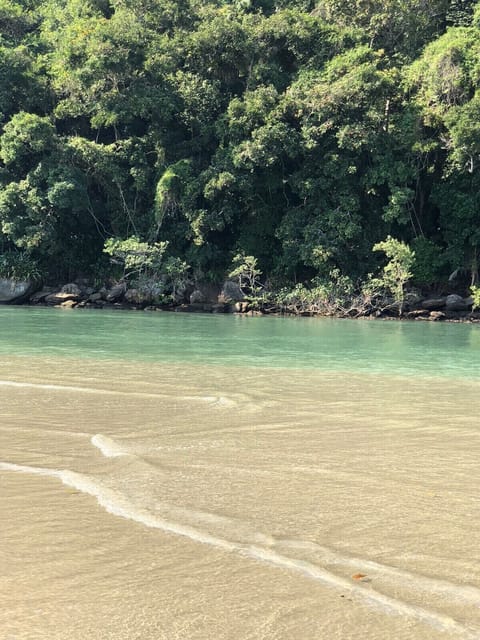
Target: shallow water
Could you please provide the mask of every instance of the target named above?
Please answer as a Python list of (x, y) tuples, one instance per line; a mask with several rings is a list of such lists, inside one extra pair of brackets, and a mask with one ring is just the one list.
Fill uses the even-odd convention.
[(160, 313), (93, 312), (0, 308), (1, 399), (0, 454), (0, 638), (8, 640), (159, 639), (347, 640), (359, 637), (409, 639), (480, 638), (480, 554), (477, 531), (480, 477), (479, 370), (480, 334), (478, 326), (183, 315)]

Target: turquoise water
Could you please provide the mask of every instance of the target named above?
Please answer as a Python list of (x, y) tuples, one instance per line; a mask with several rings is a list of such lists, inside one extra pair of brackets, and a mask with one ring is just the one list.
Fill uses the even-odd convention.
[(414, 322), (357, 321), (309, 318), (248, 317), (225, 315), (193, 315), (173, 313), (139, 313), (119, 311), (95, 311), (87, 310), (67, 311), (44, 308), (19, 308), (5, 307), (0, 309), (0, 354), (65, 356), (83, 358), (165, 362), (186, 362), (230, 366), (248, 366), (365, 372), (410, 375), (470, 378), (480, 378), (480, 327), (475, 325)]

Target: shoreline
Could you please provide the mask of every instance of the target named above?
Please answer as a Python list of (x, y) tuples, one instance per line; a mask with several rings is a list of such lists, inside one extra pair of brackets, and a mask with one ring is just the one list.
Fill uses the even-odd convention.
[(296, 312), (288, 310), (252, 309), (241, 311), (235, 308), (238, 303), (207, 304), (151, 305), (142, 306), (130, 304), (123, 302), (108, 302), (103, 300), (101, 304), (82, 301), (74, 302), (68, 300), (58, 304), (39, 302), (11, 303), (1, 305), (12, 307), (45, 308), (81, 310), (85, 309), (103, 311), (120, 311), (156, 313), (178, 313), (208, 315), (229, 315), (247, 317), (322, 318), (342, 320), (392, 321), (399, 322), (439, 322), (469, 324), (480, 324), (480, 312), (429, 312), (425, 310), (416, 309), (405, 313), (401, 316), (385, 313), (378, 313), (351, 315), (315, 312)]
[(186, 291), (175, 301), (167, 299), (154, 300), (151, 295), (136, 289), (129, 289), (125, 282), (99, 287), (91, 286), (85, 279), (62, 285), (40, 287), (40, 283), (25, 281), (2, 280), (0, 292), (0, 304), (8, 306), (49, 307), (64, 309), (102, 309), (134, 311), (239, 315), (249, 317), (261, 317), (266, 316), (381, 320), (468, 323), (480, 323), (480, 310), (474, 310), (474, 301), (472, 297), (465, 298), (455, 293), (425, 297), (418, 293), (409, 293), (403, 302), (387, 298), (359, 299), (353, 298), (334, 300), (323, 298), (308, 300), (301, 297), (283, 300), (271, 292), (269, 298), (248, 298), (234, 281), (226, 281), (221, 289), (214, 291), (196, 289), (188, 296)]

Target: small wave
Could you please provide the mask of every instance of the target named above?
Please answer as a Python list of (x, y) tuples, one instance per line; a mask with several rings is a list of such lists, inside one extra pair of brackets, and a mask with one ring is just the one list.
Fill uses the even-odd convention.
[(0, 380), (0, 386), (19, 388), (34, 388), (57, 391), (62, 391), (77, 392), (97, 394), (115, 394), (118, 392), (107, 390), (97, 389), (93, 388), (72, 386), (66, 385), (46, 384), (5, 380)]
[(442, 631), (455, 633), (466, 640), (478, 640), (478, 633), (464, 626), (449, 616), (410, 604), (400, 599), (388, 596), (374, 589), (369, 585), (352, 584), (350, 580), (339, 576), (311, 562), (301, 560), (279, 553), (271, 548), (235, 543), (190, 526), (168, 521), (144, 509), (139, 509), (120, 493), (103, 486), (91, 477), (72, 471), (41, 468), (14, 464), (0, 461), (0, 470), (26, 473), (56, 478), (69, 487), (96, 498), (97, 502), (110, 514), (128, 519), (143, 525), (187, 538), (193, 541), (212, 546), (223, 551), (237, 553), (244, 557), (263, 562), (285, 570), (294, 571), (325, 585), (348, 594), (388, 613), (413, 618)]
[(126, 456), (130, 453), (123, 448), (113, 440), (101, 434), (97, 434), (91, 437), (91, 444), (98, 449), (106, 458), (111, 458)]
[(90, 394), (113, 396), (119, 396), (161, 399), (181, 400), (189, 402), (198, 402), (213, 405), (229, 407), (234, 407), (238, 404), (234, 399), (223, 396), (193, 396), (189, 395), (181, 396), (167, 394), (136, 391), (128, 391), (68, 385), (51, 384), (5, 380), (0, 380), (0, 387), (29, 388), (63, 392), (72, 392)]
[(365, 572), (371, 577), (391, 581), (396, 587), (400, 586), (415, 591), (430, 594), (435, 593), (441, 596), (447, 596), (451, 601), (466, 602), (476, 605), (480, 602), (480, 589), (467, 585), (459, 585), (440, 578), (433, 578), (366, 559), (342, 554), (329, 548), (311, 542), (292, 540), (284, 540), (279, 544), (283, 549), (299, 551), (303, 550), (312, 551), (315, 555), (320, 556), (322, 562), (332, 566), (340, 566)]
[(27, 382), (23, 382), (7, 380), (0, 380), (0, 387), (27, 388), (39, 389), (63, 392), (73, 392), (89, 394), (112, 396), (124, 396), (131, 397), (176, 399), (174, 396), (166, 394), (141, 392), (99, 388), (68, 385), (50, 384)]

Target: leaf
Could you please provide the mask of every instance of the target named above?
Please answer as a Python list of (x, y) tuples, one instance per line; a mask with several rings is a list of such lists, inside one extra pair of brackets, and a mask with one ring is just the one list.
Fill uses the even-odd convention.
[(361, 573), (357, 573), (352, 576), (352, 579), (358, 581), (362, 580), (362, 579), (367, 577), (366, 574)]

